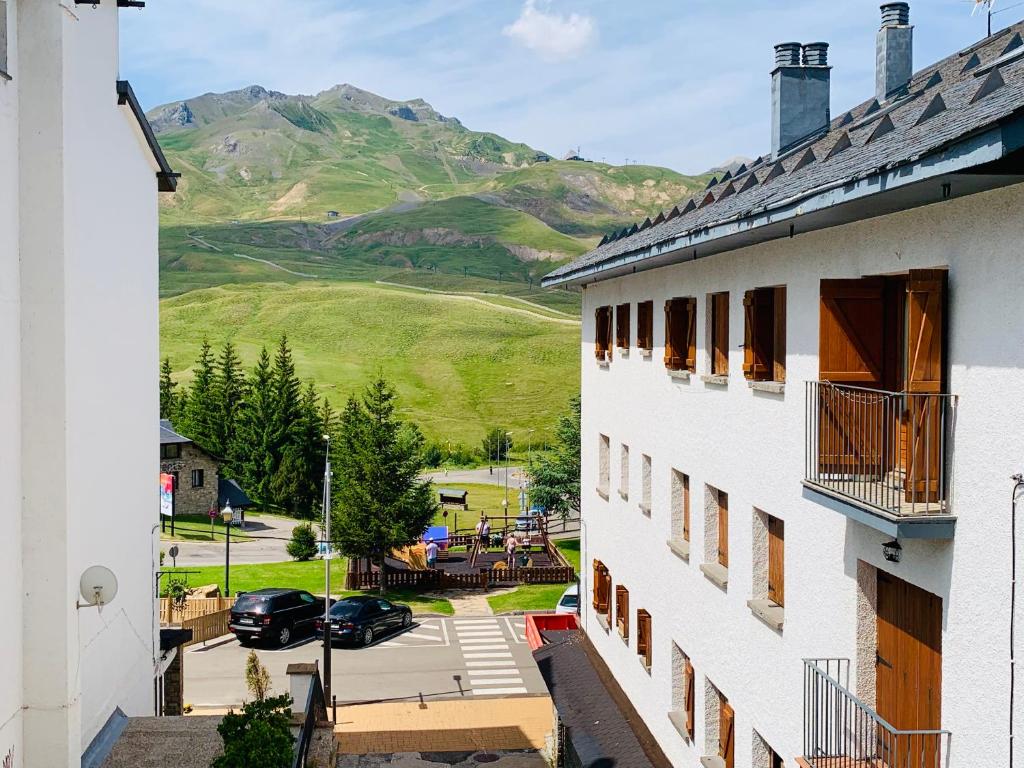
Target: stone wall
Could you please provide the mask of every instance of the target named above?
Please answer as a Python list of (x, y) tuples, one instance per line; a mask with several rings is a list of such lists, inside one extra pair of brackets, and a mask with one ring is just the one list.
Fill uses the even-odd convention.
[(180, 647), (176, 649), (175, 657), (164, 673), (163, 686), (163, 716), (180, 716), (184, 714), (183, 665), (184, 648)]
[[(160, 465), (161, 473), (178, 473), (178, 480), (175, 495), (175, 514), (207, 514), (210, 508), (218, 506), (218, 463), (193, 443), (181, 444), (181, 457), (176, 459), (162, 459)], [(197, 469), (202, 470), (204, 475), (202, 487), (192, 487), (192, 472)]]

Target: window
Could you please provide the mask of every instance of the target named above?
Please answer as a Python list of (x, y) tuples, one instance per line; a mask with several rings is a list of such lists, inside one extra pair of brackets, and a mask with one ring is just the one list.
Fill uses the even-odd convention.
[(177, 492), (179, 485), (179, 471), (173, 471), (169, 473), (172, 477), (172, 491)]
[(607, 500), (610, 484), (610, 441), (608, 437), (604, 435), (599, 435), (599, 467), (598, 492)]
[(726, 698), (720, 694), (719, 707), (719, 720), (718, 755), (722, 760), (726, 768), (735, 768), (735, 714), (733, 709)]
[(653, 301), (646, 301), (637, 303), (637, 345), (639, 349), (650, 352), (653, 348)]
[(616, 307), (616, 346), (622, 349), (630, 349), (630, 304), (621, 304)]
[(637, 630), (637, 653), (646, 670), (650, 673), (652, 664), (652, 654), (653, 644), (652, 639), (651, 616), (645, 609), (639, 609), (636, 614)]
[(744, 294), (744, 358), (743, 371), (746, 378), (753, 381), (785, 382), (786, 288), (782, 286), (748, 291)]
[(729, 345), (729, 293), (724, 293), (709, 294), (710, 312), (710, 371), (712, 375), (728, 375)]
[(768, 569), (767, 588), (768, 598), (780, 607), (784, 607), (784, 522), (776, 517), (768, 516)]
[(629, 487), (629, 448), (624, 443), (620, 449), (620, 478), (619, 495), (624, 499), (628, 499)]
[(607, 614), (609, 610), (609, 599), (611, 584), (611, 578), (608, 570), (601, 561), (595, 559), (593, 563), (593, 607), (598, 614)]
[(696, 298), (673, 298), (665, 302), (665, 347), (664, 360), (666, 368), (675, 371), (685, 370), (695, 372), (696, 346), (695, 314)]
[(642, 511), (649, 516), (651, 512), (652, 478), (651, 459), (648, 455), (642, 455), (642, 492), (640, 506)]
[(0, 0), (0, 70), (4, 75), (8, 75), (8, 34), (7, 3), (5, 0)]
[(204, 486), (204, 469), (193, 469), (191, 473), (191, 483), (193, 488), (200, 488)]
[(729, 527), (728, 494), (710, 486), (705, 486), (704, 553), (704, 562), (700, 565), (701, 570), (709, 579), (723, 590), (727, 589), (728, 581), (729, 551)]
[(621, 637), (628, 643), (629, 637), (629, 591), (623, 586), (620, 585), (616, 587), (616, 627)]
[(160, 449), (160, 456), (161, 460), (170, 459), (178, 459), (181, 455), (181, 445), (177, 443), (171, 444), (161, 444)]
[(752, 557), (753, 593), (748, 605), (754, 615), (776, 631), (782, 631), (784, 622), (784, 524), (782, 520), (757, 509), (754, 509), (752, 539), (753, 548)]
[(671, 500), (672, 516), (672, 538), (677, 541), (690, 542), (690, 497), (689, 476), (673, 469), (672, 474)]
[(611, 361), (612, 310), (610, 306), (598, 307), (595, 313), (595, 354), (598, 361)]
[(695, 733), (695, 674), (690, 658), (673, 642), (672, 649), (672, 710), (669, 716), (679, 733), (692, 743)]
[(783, 760), (756, 730), (753, 733), (752, 768), (785, 768)]
[(729, 521), (728, 512), (728, 496), (725, 492), (717, 491), (717, 502), (718, 506), (717, 517), (717, 562), (726, 569), (729, 565), (728, 526)]

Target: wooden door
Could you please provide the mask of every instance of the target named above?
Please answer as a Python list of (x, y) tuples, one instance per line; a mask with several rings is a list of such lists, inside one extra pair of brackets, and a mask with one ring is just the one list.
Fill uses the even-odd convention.
[[(822, 280), (820, 287), (819, 340), (819, 376), (821, 381), (879, 391), (884, 384), (885, 318), (885, 281), (879, 277), (845, 280)], [(819, 471), (824, 474), (870, 476), (879, 477), (895, 461), (893, 436), (896, 432), (899, 412), (893, 397), (868, 391), (831, 388), (823, 385), (820, 390), (818, 415)]]
[(905, 420), (907, 461), (905, 467), (904, 488), (906, 501), (923, 502), (937, 501), (941, 495), (940, 469), (943, 458), (942, 411), (945, 399), (938, 396), (945, 391), (945, 345), (944, 334), (947, 275), (946, 270), (912, 270), (907, 284), (907, 345), (906, 388), (910, 394)]
[(735, 768), (734, 752), (735, 740), (735, 716), (734, 711), (727, 701), (723, 699), (720, 704), (719, 756), (723, 759), (726, 768)]
[(712, 361), (711, 373), (717, 375), (724, 375), (728, 373), (729, 316), (729, 293), (719, 293), (712, 296)]
[(784, 522), (780, 519), (768, 516), (768, 597), (779, 606), (784, 606)]
[[(879, 570), (877, 585), (876, 709), (879, 715), (896, 729), (905, 730), (937, 729), (941, 727), (941, 662), (942, 598)], [(901, 737), (908, 740), (896, 745), (879, 734), (879, 748), (889, 768), (916, 768), (920, 765), (933, 765), (940, 746), (938, 738), (929, 736)]]
[(718, 499), (718, 562), (724, 567), (728, 568), (729, 562), (728, 521), (728, 496), (725, 492), (717, 491)]

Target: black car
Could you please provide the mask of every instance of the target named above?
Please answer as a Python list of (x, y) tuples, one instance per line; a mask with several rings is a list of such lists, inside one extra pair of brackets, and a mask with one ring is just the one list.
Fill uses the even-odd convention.
[[(370, 645), (376, 638), (412, 625), (412, 612), (408, 606), (393, 603), (385, 599), (361, 595), (340, 599), (332, 605), (330, 613), (331, 639), (354, 642), (364, 645)], [(320, 635), (323, 631), (323, 618), (316, 620), (316, 630)]]
[(312, 630), (318, 617), (322, 617), (325, 610), (325, 600), (300, 589), (267, 588), (241, 594), (237, 598), (230, 612), (229, 629), (243, 645), (259, 640), (268, 640), (283, 646), (288, 644), (296, 634)]

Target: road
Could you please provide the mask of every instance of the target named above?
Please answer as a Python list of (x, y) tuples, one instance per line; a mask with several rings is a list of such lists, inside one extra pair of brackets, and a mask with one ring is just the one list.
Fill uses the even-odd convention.
[[(339, 703), (458, 698), (486, 696), (513, 696), (546, 693), (546, 688), (525, 639), (524, 617), (482, 617), (418, 618), (410, 630), (375, 643), (367, 648), (335, 647), (332, 653), (332, 688)], [(198, 645), (187, 649), (184, 661), (185, 701), (199, 709), (237, 706), (248, 697), (244, 680), (244, 666), (249, 650), (232, 639), (220, 644)], [(289, 663), (322, 661), (322, 644), (307, 638), (283, 649), (255, 649), (272, 678), (273, 689), (280, 693), (288, 689), (286, 670)]]
[[(450, 470), (446, 475), (443, 471), (428, 473), (422, 477), (430, 479), (437, 487), (444, 487), (461, 484), (485, 484), (501, 486), (505, 486), (505, 467), (495, 466), (492, 474), (487, 468), (468, 470)], [(510, 489), (518, 489), (521, 475), (522, 467), (513, 466), (508, 468), (508, 484)]]
[[(247, 517), (245, 530), (252, 538), (246, 541), (231, 540), (231, 563), (236, 564), (269, 563), (291, 560), (286, 550), (287, 541), (291, 538), (293, 528), (303, 521), (269, 515)], [(176, 562), (177, 566), (223, 565), (225, 554), (225, 545), (223, 541), (215, 542), (177, 541), (162, 540), (160, 546), (165, 552), (175, 543), (180, 550)], [(167, 558), (164, 565), (168, 565), (172, 562)]]

